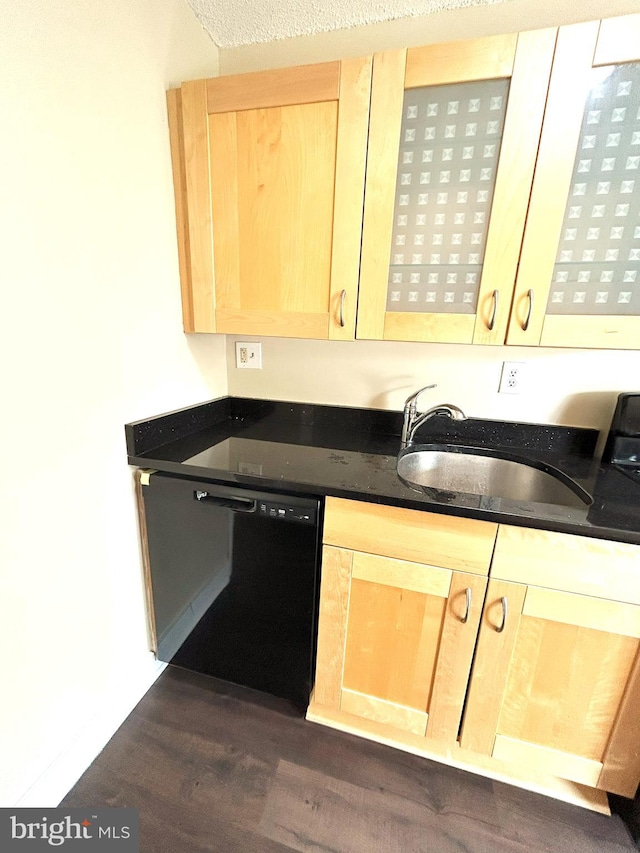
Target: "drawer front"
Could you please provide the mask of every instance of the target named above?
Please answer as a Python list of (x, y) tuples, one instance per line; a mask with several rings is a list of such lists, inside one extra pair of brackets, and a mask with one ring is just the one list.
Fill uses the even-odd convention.
[(635, 604), (640, 604), (640, 546), (555, 532), (500, 525), (490, 576), (494, 578)]
[(323, 540), (325, 544), (388, 557), (484, 575), (488, 573), (498, 525), (493, 523), (383, 505), (327, 497), (325, 515)]

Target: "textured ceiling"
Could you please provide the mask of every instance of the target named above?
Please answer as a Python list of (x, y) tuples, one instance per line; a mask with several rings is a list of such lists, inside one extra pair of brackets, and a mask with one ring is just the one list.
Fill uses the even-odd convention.
[(229, 48), (286, 38), (348, 28), (402, 18), (412, 17), (469, 6), (487, 5), (504, 0), (188, 0), (196, 16), (216, 44), (222, 48)]

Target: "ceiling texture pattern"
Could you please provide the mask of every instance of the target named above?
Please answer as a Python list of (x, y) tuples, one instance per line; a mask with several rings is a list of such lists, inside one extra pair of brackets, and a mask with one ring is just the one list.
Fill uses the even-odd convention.
[(504, 2), (509, 0), (385, 0), (381, 2), (372, 0), (282, 0), (188, 0), (195, 14), (216, 45), (224, 49), (288, 38), (419, 16), (466, 7), (487, 5)]

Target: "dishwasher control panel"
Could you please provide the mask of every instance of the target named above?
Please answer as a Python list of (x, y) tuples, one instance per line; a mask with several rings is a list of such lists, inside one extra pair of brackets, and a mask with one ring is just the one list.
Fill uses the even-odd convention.
[(302, 507), (287, 503), (270, 501), (258, 500), (257, 505), (258, 514), (267, 517), (275, 519), (286, 520), (309, 524), (316, 524), (316, 512), (315, 508), (309, 507)]

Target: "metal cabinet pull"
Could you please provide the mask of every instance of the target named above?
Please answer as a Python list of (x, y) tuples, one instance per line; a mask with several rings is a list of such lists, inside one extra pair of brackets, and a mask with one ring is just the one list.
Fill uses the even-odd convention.
[(522, 330), (527, 332), (532, 314), (534, 299), (534, 293), (532, 289), (529, 289), (527, 293), (528, 301), (528, 310), (524, 321), (522, 325)]
[(461, 620), (462, 624), (467, 623), (471, 607), (472, 596), (472, 592), (471, 588), (466, 588), (465, 592), (466, 598), (466, 605), (465, 612)]
[(495, 629), (499, 633), (503, 633), (506, 624), (508, 613), (508, 608), (507, 597), (501, 597), (501, 601), (503, 613), (502, 623)]
[(340, 301), (339, 316), (339, 325), (342, 327), (345, 327), (344, 308), (347, 291), (344, 288), (341, 293)]
[(493, 303), (491, 316), (488, 325), (488, 330), (492, 331), (494, 327), (496, 318), (499, 298), (499, 293), (496, 288), (493, 292), (492, 297)]

